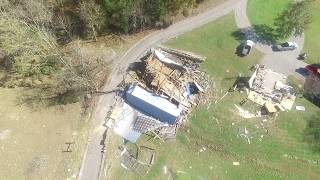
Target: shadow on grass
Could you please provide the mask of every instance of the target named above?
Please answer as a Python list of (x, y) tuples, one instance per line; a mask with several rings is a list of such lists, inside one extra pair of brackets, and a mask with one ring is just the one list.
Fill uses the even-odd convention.
[(316, 113), (318, 114), (312, 116), (310, 117), (312, 118), (308, 119), (308, 123), (306, 128), (304, 132), (304, 140), (309, 143), (309, 144), (313, 151), (320, 152), (320, 113)]
[(47, 107), (59, 105), (65, 105), (80, 102), (84, 96), (78, 92), (71, 91), (67, 91), (63, 93), (53, 93), (49, 90), (47, 89), (48, 87), (44, 88), (31, 89), (25, 90), (23, 94), (17, 98), (17, 104), (20, 105), (27, 105), (28, 107), (35, 108), (39, 106), (40, 105), (47, 106)]
[(236, 31), (235, 31), (231, 34), (237, 41), (242, 42), (245, 40), (251, 40), (256, 43), (262, 43), (260, 44), (270, 45), (275, 44), (278, 38), (273, 28), (267, 25), (263, 24), (258, 24), (260, 25), (253, 25), (253, 27), (251, 27), (240, 29)]

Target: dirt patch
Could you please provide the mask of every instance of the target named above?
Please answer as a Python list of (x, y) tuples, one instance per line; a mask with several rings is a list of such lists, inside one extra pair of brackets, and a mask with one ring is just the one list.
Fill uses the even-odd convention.
[[(66, 179), (74, 174), (78, 174), (85, 144), (87, 139), (87, 129), (88, 123), (80, 116), (81, 108), (80, 102), (78, 103), (62, 106), (47, 107), (38, 105), (31, 109), (29, 105), (22, 105), (18, 102), (18, 98), (26, 89), (10, 89), (0, 88), (0, 122), (1, 126), (0, 133), (0, 155), (1, 153), (0, 169), (1, 179)], [(70, 152), (63, 152), (66, 148), (66, 142), (74, 142), (70, 148)]]
[(13, 130), (7, 129), (0, 132), (0, 141), (7, 139), (10, 135), (12, 131)]

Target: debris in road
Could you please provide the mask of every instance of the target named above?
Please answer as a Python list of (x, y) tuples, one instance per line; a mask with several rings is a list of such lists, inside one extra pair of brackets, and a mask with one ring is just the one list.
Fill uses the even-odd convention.
[(296, 106), (296, 110), (301, 111), (305, 111), (306, 110), (304, 106)]

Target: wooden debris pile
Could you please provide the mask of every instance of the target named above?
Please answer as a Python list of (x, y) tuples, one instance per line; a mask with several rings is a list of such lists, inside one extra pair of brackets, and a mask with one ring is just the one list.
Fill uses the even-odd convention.
[[(181, 123), (187, 119), (192, 107), (198, 104), (204, 96), (211, 84), (210, 79), (205, 73), (200, 70), (201, 63), (205, 61), (204, 57), (189, 52), (161, 47), (150, 49), (142, 59), (141, 57), (141, 62), (135, 64), (133, 68), (129, 68), (127, 76), (121, 84), (124, 91), (122, 97), (125, 101), (119, 104), (120, 108), (116, 108), (118, 116), (112, 118), (112, 123), (108, 122), (110, 127), (117, 127), (118, 134), (124, 138), (128, 137), (132, 140), (136, 140), (139, 134), (152, 133), (157, 137), (163, 140), (170, 140), (174, 139), (177, 130)], [(162, 107), (160, 102), (164, 103), (178, 110), (174, 111), (167, 107)], [(161, 113), (168, 114), (171, 120), (162, 118), (167, 116), (161, 116)], [(120, 129), (125, 126), (131, 132), (126, 134), (124, 129)], [(131, 87), (131, 93), (127, 93)], [(176, 119), (173, 122), (172, 117)], [(122, 111), (129, 111), (127, 113)], [(125, 105), (127, 103), (130, 105)]]
[(147, 87), (159, 95), (165, 95), (173, 101), (182, 105), (189, 108), (193, 105), (198, 105), (199, 95), (207, 90), (209, 86), (209, 79), (204, 72), (200, 71), (200, 65), (206, 58), (183, 51), (182, 51), (161, 47), (160, 48), (152, 49), (147, 53), (146, 59), (144, 59), (142, 63), (144, 64), (145, 70), (141, 78), (141, 79)]
[[(120, 86), (123, 92), (119, 94), (123, 101), (118, 101), (109, 114), (106, 125), (111, 128), (116, 134), (129, 141), (135, 144), (141, 134), (146, 134), (151, 137), (159, 139), (164, 142), (175, 141), (177, 131), (183, 122), (186, 121), (193, 107), (196, 106), (205, 99), (205, 94), (211, 85), (210, 79), (205, 73), (200, 70), (201, 63), (205, 61), (205, 58), (189, 52), (161, 47), (157, 48), (153, 48), (147, 52), (140, 62), (136, 63), (128, 69), (127, 74)], [(141, 175), (148, 173), (148, 165), (140, 162), (125, 149), (122, 149), (120, 159), (122, 167), (128, 169)]]
[(287, 77), (281, 74), (275, 72), (270, 69), (266, 68), (265, 65), (255, 65), (255, 71), (249, 81), (249, 85), (250, 91), (248, 95), (248, 99), (260, 105), (265, 107), (265, 108), (269, 113), (273, 113), (279, 111), (287, 111), (291, 110), (294, 103), (296, 97), (294, 88), (286, 84)]
[(155, 150), (151, 148), (143, 146), (140, 146), (135, 155), (126, 148), (120, 145), (119, 149), (119, 153), (120, 163), (122, 167), (128, 170), (130, 170), (139, 175), (144, 176), (147, 174), (154, 163), (155, 155)]

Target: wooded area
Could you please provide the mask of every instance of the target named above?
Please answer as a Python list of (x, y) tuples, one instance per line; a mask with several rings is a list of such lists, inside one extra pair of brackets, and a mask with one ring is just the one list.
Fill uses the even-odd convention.
[(41, 90), (43, 96), (49, 98), (71, 94), (77, 98), (85, 94), (98, 90), (108, 74), (107, 65), (103, 59), (87, 57), (75, 46), (70, 47), (65, 45), (76, 39), (95, 39), (99, 36), (107, 34), (124, 34), (137, 32), (151, 28), (162, 28), (171, 25), (171, 17), (179, 13), (188, 14), (188, 9), (193, 7), (202, 0), (83, 0), (26, 0), (22, 1), (16, 0), (0, 0), (0, 68), (5, 72), (5, 76), (1, 78), (0, 85), (7, 87), (15, 87), (19, 86), (36, 88)]

